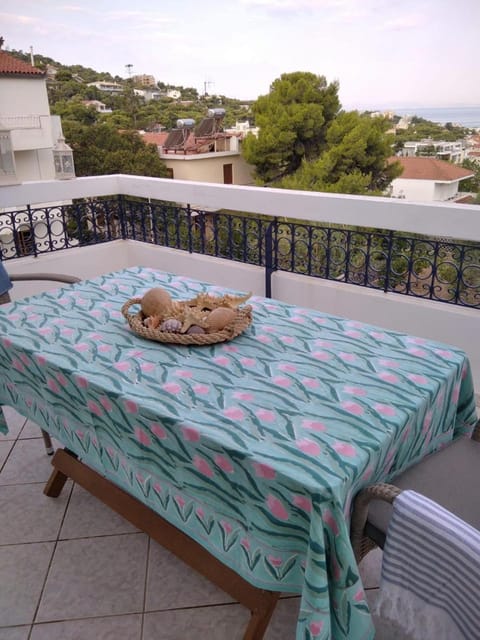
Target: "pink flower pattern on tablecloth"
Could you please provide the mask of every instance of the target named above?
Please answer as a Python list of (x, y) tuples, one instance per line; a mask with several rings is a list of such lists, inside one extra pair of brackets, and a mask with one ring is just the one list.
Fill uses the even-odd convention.
[[(338, 640), (370, 639), (365, 597), (349, 547), (347, 521), (352, 500), (358, 487), (383, 479), (387, 473), (404, 469), (410, 461), (469, 430), (474, 422), (470, 411), (471, 373), (468, 362), (458, 349), (303, 308), (253, 297), (253, 324), (234, 340), (206, 347), (171, 347), (135, 337), (120, 312), (123, 303), (155, 286), (164, 286), (175, 299), (187, 299), (202, 291), (224, 293), (222, 287), (209, 287), (182, 277), (137, 267), (77, 285), (75, 294), (49, 292), (48, 305), (20, 301), (0, 317), (9, 333), (0, 337), (0, 389), (2, 401), (12, 400), (32, 417), (51, 425), (54, 434), (92, 465), (124, 484), (126, 489), (214, 551), (215, 555), (253, 581), (287, 591), (301, 589), (308, 606), (299, 625), (298, 637), (325, 640), (332, 634), (330, 611), (339, 617), (337, 628), (351, 629)], [(449, 426), (443, 429), (442, 414), (449, 411)], [(325, 591), (325, 575), (333, 584)]]

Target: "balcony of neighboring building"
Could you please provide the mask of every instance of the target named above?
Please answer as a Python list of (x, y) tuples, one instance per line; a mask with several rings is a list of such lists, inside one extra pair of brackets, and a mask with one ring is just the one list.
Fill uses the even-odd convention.
[(11, 144), (14, 152), (35, 150), (40, 149), (47, 149), (52, 147), (52, 118), (58, 118), (57, 116), (26, 114), (21, 115), (0, 115), (0, 130), (10, 132)]

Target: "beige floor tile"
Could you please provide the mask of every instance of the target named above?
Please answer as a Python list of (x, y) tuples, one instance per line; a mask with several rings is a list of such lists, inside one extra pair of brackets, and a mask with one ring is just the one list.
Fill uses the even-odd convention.
[(232, 603), (232, 597), (214, 585), (180, 560), (151, 540), (148, 569), (147, 586), (145, 610), (150, 611), (226, 603)]
[(32, 633), (29, 640), (141, 640), (141, 628), (142, 618), (141, 614), (134, 615), (116, 616), (50, 623), (37, 624), (33, 626)]
[(1, 624), (5, 626), (29, 624), (33, 621), (35, 611), (45, 579), (55, 544), (44, 542), (35, 544), (8, 545), (0, 547), (0, 616)]
[(25, 417), (20, 415), (16, 410), (8, 406), (2, 405), (4, 416), (8, 426), (8, 432), (6, 435), (0, 434), (0, 440), (15, 440), (18, 436), (22, 429), (26, 421)]
[(295, 638), (296, 626), (299, 613), (300, 601), (299, 597), (284, 599), (279, 600), (276, 607), (264, 638), (264, 640), (292, 640)]
[(26, 626), (20, 626), (4, 628), (0, 628), (0, 640), (28, 640), (30, 629), (30, 625)]
[(13, 484), (20, 484), (40, 482), (46, 482), (48, 479), (52, 470), (51, 461), (51, 457), (46, 455), (44, 446), (43, 439), (29, 439), (27, 440), (17, 440), (0, 475), (0, 485)]
[(41, 438), (42, 436), (41, 429), (36, 423), (31, 420), (27, 420), (22, 429), (19, 435), (19, 439), (36, 438)]
[(51, 622), (59, 620), (142, 612), (147, 559), (148, 538), (144, 533), (133, 534), (61, 541), (57, 545), (35, 622)]
[(74, 485), (72, 494), (61, 530), (60, 535), (60, 539), (68, 539), (84, 537), (110, 535), (126, 533), (139, 532), (136, 528), (126, 520), (78, 485)]
[(66, 508), (71, 487), (71, 483), (65, 487), (61, 495), (57, 498), (46, 497), (43, 493), (44, 484), (39, 482), (34, 484), (0, 486), (0, 545), (56, 540)]
[(242, 640), (245, 629), (250, 615), (247, 609), (239, 604), (210, 607), (194, 608), (152, 613), (146, 613), (144, 617), (144, 625), (143, 640)]
[(14, 441), (4, 441), (0, 440), (0, 471), (7, 458), (10, 452), (14, 445)]

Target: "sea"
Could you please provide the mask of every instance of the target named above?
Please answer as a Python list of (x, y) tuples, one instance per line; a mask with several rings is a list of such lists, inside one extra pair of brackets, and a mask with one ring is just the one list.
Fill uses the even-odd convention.
[(426, 120), (442, 124), (449, 122), (455, 125), (460, 125), (469, 128), (480, 128), (480, 106), (471, 106), (467, 107), (422, 107), (396, 108), (388, 109), (398, 115), (418, 116)]

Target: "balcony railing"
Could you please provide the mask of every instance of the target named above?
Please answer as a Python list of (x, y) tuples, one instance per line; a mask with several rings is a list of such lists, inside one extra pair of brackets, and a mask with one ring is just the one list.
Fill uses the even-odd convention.
[(3, 242), (2, 257), (6, 260), (28, 255), (36, 256), (73, 247), (92, 245), (119, 239), (129, 239), (203, 255), (221, 258), (263, 267), (265, 271), (265, 287), (267, 296), (271, 294), (271, 274), (277, 270), (467, 307), (480, 308), (480, 243), (410, 234), (403, 232), (336, 225), (247, 213), (217, 211), (213, 213), (198, 207), (163, 201), (155, 201), (119, 195), (107, 198), (92, 198), (71, 204), (52, 207), (29, 207), (0, 215), (0, 239), (10, 237), (10, 242)]
[(15, 129), (36, 129), (41, 128), (41, 120), (39, 115), (14, 115), (10, 116), (4, 115), (0, 117), (0, 129), (12, 130)]
[[(403, 200), (305, 192), (118, 175), (26, 183), (0, 188), (0, 249), (11, 273), (59, 271), (86, 279), (138, 264), (261, 295), (269, 294), (284, 302), (313, 308), (361, 322), (458, 346), (468, 353), (477, 388), (480, 384), (480, 348), (478, 340), (478, 249), (480, 241), (480, 207), (448, 203), (414, 203)], [(33, 295), (49, 286), (29, 286), (15, 285), (12, 296)], [(53, 206), (66, 201), (68, 206)]]

